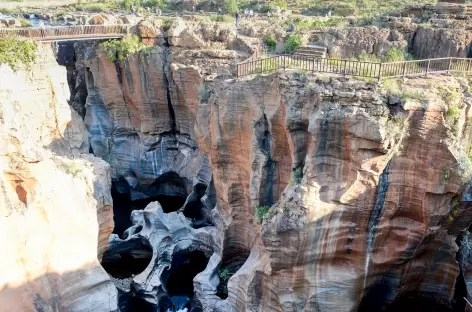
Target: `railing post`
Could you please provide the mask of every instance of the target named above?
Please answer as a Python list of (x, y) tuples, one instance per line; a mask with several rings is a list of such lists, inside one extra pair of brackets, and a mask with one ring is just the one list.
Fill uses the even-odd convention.
[(343, 75), (344, 78), (346, 75), (346, 70), (347, 60), (344, 60)]
[(430, 59), (428, 59), (427, 67), (425, 76), (427, 77), (428, 75), (429, 70), (430, 66)]
[(449, 57), (449, 61), (448, 66), (447, 74), (449, 74), (451, 67), (452, 57)]
[(380, 80), (382, 76), (382, 64), (380, 61), (379, 66), (379, 70), (378, 79), (380, 82)]
[(283, 68), (285, 72), (286, 68), (286, 61), (285, 63), (286, 59), (286, 55), (284, 53), (283, 56)]
[(404, 60), (402, 74), (402, 78), (406, 77), (405, 76), (406, 70), (406, 66), (407, 62), (405, 61)]
[(469, 59), (467, 67), (467, 73), (469, 73), (471, 61), (472, 59)]

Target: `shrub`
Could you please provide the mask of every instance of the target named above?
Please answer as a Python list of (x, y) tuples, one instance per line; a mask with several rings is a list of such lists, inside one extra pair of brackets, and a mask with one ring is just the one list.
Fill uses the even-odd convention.
[(225, 4), (226, 10), (229, 14), (235, 14), (238, 10), (238, 8), (236, 0), (225, 0)]
[(294, 35), (289, 35), (285, 43), (285, 51), (290, 53), (295, 51), (299, 48), (301, 44), (301, 40), (300, 36), (293, 34)]
[(21, 27), (31, 27), (32, 25), (31, 21), (28, 20), (24, 18), (21, 18), (20, 21)]
[(402, 61), (406, 60), (411, 59), (411, 56), (403, 50), (398, 48), (392, 48), (382, 57), (382, 61), (385, 62), (391, 62)]
[(275, 50), (277, 43), (277, 42), (276, 38), (274, 34), (270, 34), (272, 35), (267, 36), (264, 40), (265, 43), (270, 51), (271, 51)]
[(139, 40), (139, 38), (135, 35), (128, 35), (121, 39), (111, 40), (102, 43), (101, 46), (106, 53), (110, 61), (123, 60), (143, 49), (147, 47)]
[(456, 105), (450, 105), (446, 111), (445, 114), (445, 120), (447, 124), (455, 134), (458, 134), (458, 130), (460, 114), (459, 109)]
[(300, 184), (302, 180), (303, 176), (303, 168), (301, 167), (297, 167), (296, 169), (292, 171), (291, 178), (291, 183), (289, 184), (293, 185)]
[(442, 168), (441, 173), (441, 183), (443, 183), (447, 182), (449, 178), (451, 173), (450, 168)]
[(133, 5), (137, 6), (141, 4), (141, 1), (139, 0), (123, 0), (122, 4), (121, 4), (124, 9), (129, 10), (131, 9)]
[(36, 51), (37, 47), (35, 41), (23, 40), (19, 40), (15, 38), (0, 38), (0, 64), (5, 64), (9, 65), (12, 69), (16, 70), (20, 64), (28, 65), (36, 59)]
[(163, 21), (163, 25), (162, 27), (164, 31), (165, 31), (169, 30), (172, 26), (173, 24), (173, 20), (169, 18), (164, 18)]
[(164, 1), (162, 0), (148, 0), (147, 4), (149, 7), (153, 7), (160, 8), (164, 6)]
[(212, 15), (210, 18), (211, 21), (218, 22), (233, 22), (234, 20), (233, 16), (225, 15), (215, 14), (217, 15)]
[(347, 26), (348, 22), (344, 19), (339, 17), (333, 17), (329, 19), (316, 19), (312, 21), (311, 26), (313, 28), (332, 27), (338, 27)]
[(272, 1), (269, 3), (269, 7), (272, 8), (274, 8), (278, 6), (279, 7), (283, 10), (287, 8), (287, 2), (283, 0), (280, 0), (276, 1)]
[(262, 223), (264, 217), (268, 212), (270, 208), (269, 206), (260, 206), (256, 208), (255, 214), (256, 218), (259, 223)]
[(205, 102), (209, 99), (210, 95), (210, 91), (207, 88), (205, 83), (202, 83), (200, 87), (199, 88), (200, 100), (201, 102)]

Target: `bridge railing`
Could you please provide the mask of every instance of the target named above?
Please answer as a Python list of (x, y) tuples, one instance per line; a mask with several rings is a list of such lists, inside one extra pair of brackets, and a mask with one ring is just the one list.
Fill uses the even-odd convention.
[(237, 65), (237, 77), (253, 74), (258, 74), (271, 72), (281, 69), (298, 69), (309, 72), (329, 73), (346, 76), (352, 76), (377, 79), (392, 77), (419, 76), (437, 73), (462, 72), (468, 74), (472, 73), (472, 59), (451, 57), (408, 61), (382, 63), (340, 59), (319, 58), (306, 56), (294, 55), (281, 55), (262, 59), (253, 59), (253, 57)]
[(124, 35), (129, 33), (130, 25), (82, 25), (80, 26), (61, 26), (37, 28), (0, 28), (0, 38), (4, 37), (27, 38), (37, 40), (59, 37), (79, 37), (85, 35), (105, 35), (109, 36), (116, 35)]

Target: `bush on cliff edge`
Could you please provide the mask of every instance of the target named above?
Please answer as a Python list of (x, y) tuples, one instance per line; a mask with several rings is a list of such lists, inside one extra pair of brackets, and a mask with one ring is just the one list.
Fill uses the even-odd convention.
[(143, 49), (148, 47), (142, 43), (139, 38), (135, 35), (127, 35), (122, 39), (110, 40), (105, 42), (100, 45), (106, 53), (108, 58), (113, 62), (117, 60), (121, 61), (138, 52)]
[(35, 41), (25, 40), (19, 40), (15, 38), (0, 38), (0, 64), (5, 64), (9, 65), (12, 69), (17, 70), (20, 64), (24, 64), (27, 65), (35, 61), (36, 57), (36, 51), (37, 47)]

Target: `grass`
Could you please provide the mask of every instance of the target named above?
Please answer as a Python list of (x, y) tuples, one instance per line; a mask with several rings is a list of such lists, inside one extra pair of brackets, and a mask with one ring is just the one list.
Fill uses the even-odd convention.
[(163, 27), (162, 25), (163, 31), (168, 31), (173, 25), (174, 21), (170, 18), (164, 18), (163, 21)]
[(447, 182), (450, 177), (451, 173), (451, 172), (450, 168), (445, 168), (447, 167), (443, 168), (442, 167), (441, 174), (441, 183), (443, 184)]
[(199, 88), (200, 101), (202, 102), (206, 102), (209, 98), (211, 93), (210, 94), (210, 90), (208, 90), (205, 83), (202, 83)]
[(257, 206), (255, 212), (255, 216), (258, 223), (262, 223), (263, 220), (265, 215), (269, 212), (270, 207), (268, 206)]
[(459, 122), (460, 114), (459, 107), (455, 104), (453, 104), (449, 106), (444, 114), (444, 118), (446, 123), (456, 136), (458, 134), (459, 130)]
[(98, 13), (99, 12), (104, 12), (113, 9), (114, 7), (107, 3), (86, 3), (88, 4), (84, 4), (78, 5), (77, 4), (76, 9), (81, 11), (94, 12)]
[(22, 18), (21, 17), (20, 22), (21, 27), (31, 27), (32, 25), (31, 21), (28, 20), (24, 18)]
[(296, 185), (301, 183), (303, 176), (303, 169), (302, 167), (298, 167), (292, 171), (291, 176), (291, 180), (290, 185)]
[(113, 62), (117, 60), (121, 61), (138, 52), (148, 47), (142, 43), (139, 38), (135, 35), (128, 35), (123, 38), (115, 40), (111, 40), (101, 43), (102, 48), (106, 53), (109, 60)]
[(231, 22), (231, 23), (235, 21), (235, 18), (229, 15), (221, 15), (215, 14), (210, 16), (210, 20), (216, 22), (227, 22), (227, 23)]
[(28, 65), (36, 60), (36, 56), (37, 46), (34, 41), (26, 40), (19, 40), (15, 38), (0, 38), (0, 64), (6, 64), (10, 66), (13, 70), (17, 70), (21, 64)]

